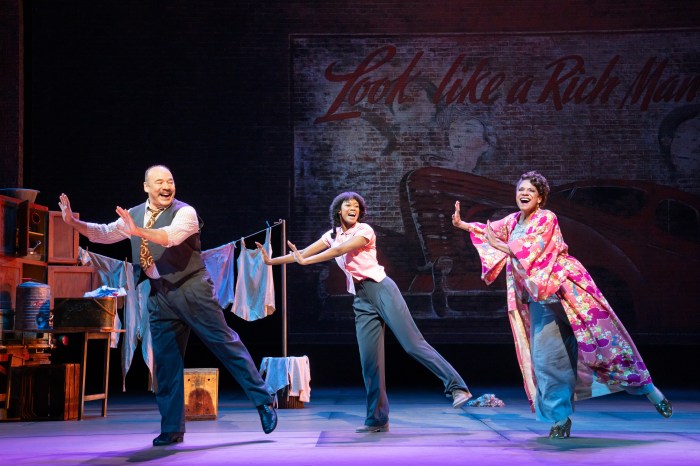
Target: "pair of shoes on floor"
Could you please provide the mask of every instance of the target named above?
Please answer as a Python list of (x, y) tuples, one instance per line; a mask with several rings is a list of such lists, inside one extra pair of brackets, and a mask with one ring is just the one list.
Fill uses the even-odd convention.
[(268, 434), (275, 430), (277, 423), (277, 415), (275, 410), (272, 405), (261, 405), (257, 407), (260, 418), (262, 427), (265, 434)]
[(456, 389), (452, 391), (453, 405), (452, 403), (453, 408), (458, 409), (462, 407), (472, 396), (471, 392), (460, 389)]
[(153, 446), (162, 446), (169, 445), (175, 443), (184, 442), (184, 432), (162, 432), (159, 436), (153, 439)]
[(375, 433), (388, 432), (389, 430), (389, 423), (387, 422), (386, 424), (378, 426), (373, 426), (365, 425), (361, 427), (356, 429), (356, 433)]
[(665, 418), (670, 418), (673, 413), (673, 408), (671, 402), (665, 397), (662, 401), (657, 404), (654, 404), (655, 408), (656, 408), (657, 412)]
[(572, 421), (568, 417), (566, 422), (561, 425), (555, 424), (551, 429), (549, 435), (549, 439), (561, 439), (570, 437), (570, 432)]

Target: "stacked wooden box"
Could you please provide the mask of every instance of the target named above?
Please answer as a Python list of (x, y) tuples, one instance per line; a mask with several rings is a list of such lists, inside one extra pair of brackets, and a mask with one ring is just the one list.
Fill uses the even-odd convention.
[(8, 419), (15, 419), (27, 421), (52, 420), (73, 420), (78, 419), (78, 411), (80, 384), (80, 363), (41, 365), (12, 367), (10, 377), (10, 384), (8, 392), (9, 402), (7, 413)]
[(185, 412), (186, 420), (212, 420), (217, 418), (218, 414), (218, 368), (199, 368), (189, 369), (184, 369), (185, 390)]

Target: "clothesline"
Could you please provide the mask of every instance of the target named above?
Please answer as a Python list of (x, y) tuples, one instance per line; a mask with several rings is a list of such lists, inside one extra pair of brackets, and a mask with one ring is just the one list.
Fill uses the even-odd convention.
[[(283, 356), (287, 357), (287, 294), (286, 271), (286, 264), (282, 264), (281, 268), (281, 295), (282, 301), (281, 305), (282, 331), (282, 348)], [(282, 231), (280, 241), (280, 255), (286, 254), (286, 220), (280, 219), (272, 225), (267, 222), (268, 227), (226, 244), (213, 249), (218, 249), (245, 239), (259, 234), (278, 226), (282, 226)], [(86, 264), (83, 260), (83, 256), (88, 254), (87, 245), (82, 251), (80, 255), (79, 262)], [(127, 270), (128, 258), (125, 258), (123, 263), (125, 272)], [(201, 251), (204, 253), (208, 251)]]
[[(286, 264), (282, 264), (281, 269), (281, 287), (282, 301), (281, 305), (282, 317), (282, 324), (283, 356), (287, 358), (287, 293), (286, 270)], [(286, 254), (286, 222), (284, 219), (280, 219), (271, 226), (266, 220), (268, 227), (228, 243), (235, 245), (235, 243), (246, 239), (264, 232), (277, 226), (282, 226), (282, 229), (280, 245), (281, 249), (279, 253), (281, 255)]]
[(230, 243), (227, 244), (234, 244), (241, 241), (246, 239), (257, 235), (264, 232), (268, 229), (270, 229), (284, 224), (284, 220), (280, 219), (272, 225), (270, 225), (267, 221), (268, 227), (266, 228), (258, 231), (230, 242)]

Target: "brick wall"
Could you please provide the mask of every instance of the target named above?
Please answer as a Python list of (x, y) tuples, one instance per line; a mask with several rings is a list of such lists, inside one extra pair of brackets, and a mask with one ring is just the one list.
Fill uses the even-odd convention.
[[(81, 204), (88, 214), (103, 216), (103, 205), (132, 202), (139, 195), (125, 196), (123, 185), (139, 179), (147, 163), (162, 162), (173, 165), (182, 196), (201, 207), (210, 230), (204, 240), (215, 246), (225, 239), (256, 230), (265, 221), (290, 216), (288, 189), (292, 182), (292, 140), (289, 110), (290, 34), (421, 34), (683, 28), (697, 25), (698, 9), (685, 2), (638, 1), (610, 2), (468, 1), (411, 2), (397, 1), (314, 2), (290, 1), (279, 2), (225, 1), (178, 2), (165, 5), (131, 0), (98, 7), (92, 1), (60, 1), (27, 3), (30, 116), (26, 182), (42, 190), (41, 199), (50, 204), (60, 190), (69, 190), (82, 200), (88, 197), (90, 189), (54, 181), (71, 179), (76, 169), (58, 161), (69, 157), (105, 183), (101, 200)], [(220, 210), (212, 208), (226, 191), (226, 207)], [(117, 179), (109, 160), (122, 162)], [(202, 167), (215, 167), (201, 177)]]
[[(642, 32), (674, 30), (668, 37), (685, 37), (683, 30), (698, 25), (699, 8), (690, 2), (672, 1), (570, 1), (491, 1), (487, 2), (325, 1), (210, 1), (162, 3), (129, 0), (106, 5), (86, 1), (58, 0), (27, 3), (28, 141), (25, 186), (41, 190), (39, 201), (53, 207), (60, 191), (68, 192), (83, 218), (99, 221), (113, 220), (113, 205), (132, 205), (144, 198), (139, 186), (144, 168), (153, 163), (165, 163), (174, 169), (180, 198), (195, 205), (205, 222), (204, 248), (214, 247), (264, 227), (265, 220), (289, 219), (289, 238), (301, 243), (322, 233), (329, 201), (342, 184), (365, 192), (380, 234), (387, 238), (401, 234), (401, 218), (395, 208), (375, 208), (396, 195), (396, 177), (420, 164), (415, 156), (447, 144), (442, 133), (420, 129), (404, 132), (397, 151), (371, 173), (377, 181), (358, 181), (368, 165), (348, 151), (346, 155), (347, 178), (339, 182), (329, 169), (296, 152), (304, 149), (294, 131), (311, 100), (291, 100), (294, 37), (345, 34), (348, 42), (366, 43), (369, 36), (385, 36), (408, 46), (401, 49), (408, 59), (415, 51), (415, 42), (446, 34), (477, 34), (486, 39), (513, 53), (515, 41), (530, 53), (528, 42), (534, 35), (556, 47), (559, 36), (548, 33), (566, 32), (567, 50), (582, 50), (599, 61), (592, 67), (598, 72), (611, 53), (588, 32), (623, 31)], [(481, 167), (481, 174), (509, 179), (530, 164), (534, 145), (541, 151), (561, 151), (561, 134), (549, 134), (546, 129), (581, 114), (573, 108), (538, 115), (539, 133), (524, 139), (536, 108), (505, 107), (499, 123), (484, 109), (478, 109), (487, 136), (496, 144), (498, 164)], [(583, 112), (588, 120), (600, 126), (596, 138), (620, 148), (614, 158), (603, 152), (575, 157), (584, 140), (590, 148), (591, 131), (580, 132), (570, 124), (568, 151), (580, 164), (566, 168), (556, 161), (541, 164), (557, 182), (577, 178), (572, 173), (593, 167), (598, 175), (618, 170), (620, 157), (631, 163), (624, 175), (652, 179), (661, 177), (653, 164), (648, 174), (634, 161), (651, 154), (638, 153), (590, 107)], [(331, 138), (341, 135), (355, 144), (392, 154), (384, 136), (366, 121), (337, 123)], [(317, 291), (309, 286), (326, 269), (296, 270), (289, 277), (307, 285), (300, 299)], [(660, 42), (693, 63), (698, 55), (685, 44), (664, 40)], [(652, 148), (656, 132), (630, 115), (630, 120)], [(301, 205), (294, 198), (301, 188), (318, 197), (316, 204)], [(385, 255), (400, 255), (401, 244), (386, 241)], [(90, 246), (92, 250), (120, 257), (129, 251)], [(302, 171), (311, 174), (312, 186), (299, 186)], [(440, 55), (452, 55), (443, 48), (432, 59)]]

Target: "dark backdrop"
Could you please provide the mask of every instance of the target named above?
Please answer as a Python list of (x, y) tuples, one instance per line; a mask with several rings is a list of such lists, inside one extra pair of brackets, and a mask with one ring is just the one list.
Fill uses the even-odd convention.
[[(265, 227), (265, 222), (287, 217), (291, 229), (292, 154), (289, 93), (289, 35), (298, 33), (397, 34), (429, 33), (569, 31), (695, 27), (698, 19), (698, 8), (681, 1), (564, 2), (448, 1), (431, 2), (377, 1), (342, 2), (266, 1), (143, 1), (95, 2), (79, 0), (36, 0), (25, 3), (25, 111), (24, 186), (41, 190), (37, 202), (55, 209), (59, 193), (66, 192), (84, 219), (100, 222), (113, 221), (115, 205), (130, 206), (144, 200), (141, 184), (144, 169), (153, 163), (166, 163), (174, 172), (180, 198), (194, 205), (205, 222), (202, 240), (206, 250)], [(473, 345), (465, 344), (438, 347), (471, 384), (521, 383), (512, 345)], [(347, 345), (316, 345), (311, 342), (290, 347), (290, 354), (309, 354), (314, 383), (361, 383), (355, 347)], [(281, 353), (281, 325), (279, 313), (264, 322), (246, 323), (229, 315), (230, 324), (241, 334), (258, 364), (262, 357)], [(641, 349), (656, 378), (675, 383), (697, 384), (697, 379), (677, 376), (672, 363), (679, 348), (653, 345)], [(389, 340), (389, 382), (438, 385)], [(215, 367), (218, 361), (194, 338), (187, 356), (189, 367)], [(127, 243), (111, 246), (89, 245), (92, 251), (119, 258), (129, 256)], [(138, 356), (127, 387), (145, 387)], [(682, 352), (698, 355), (696, 345), (682, 348)], [(120, 389), (118, 370), (111, 379)], [(223, 384), (232, 381), (228, 375), (222, 375)]]

